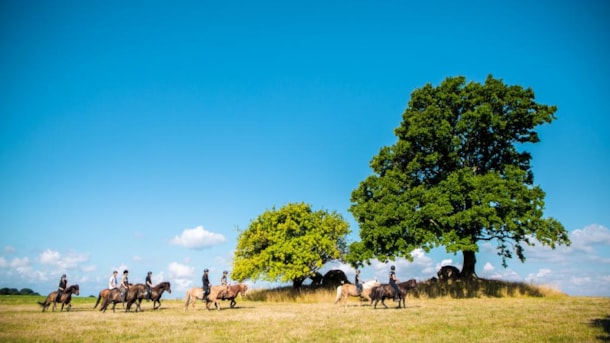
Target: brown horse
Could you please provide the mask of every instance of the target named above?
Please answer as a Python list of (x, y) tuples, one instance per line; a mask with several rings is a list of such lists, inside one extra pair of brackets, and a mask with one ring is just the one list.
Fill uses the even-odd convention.
[[(374, 301), (374, 307), (375, 309), (377, 304), (381, 299), (382, 305), (386, 308), (388, 308), (384, 301), (387, 298), (394, 298), (395, 294), (394, 288), (389, 284), (384, 284), (373, 288), (370, 296), (372, 305)], [(417, 283), (415, 279), (412, 279), (405, 282), (397, 283), (400, 293), (400, 298), (397, 308), (401, 308), (401, 302), (403, 308), (406, 308), (406, 299), (407, 293), (412, 289), (417, 290)]]
[[(359, 301), (366, 300), (371, 301), (370, 297), (371, 289), (376, 286), (378, 286), (381, 284), (376, 280), (371, 280), (364, 283), (361, 294), (358, 294), (356, 286), (352, 284), (344, 284), (337, 287), (337, 294), (335, 304), (343, 300), (344, 305), (347, 306), (347, 300), (349, 296), (355, 297), (359, 297)], [(362, 303), (359, 304), (362, 305)]]
[[(67, 311), (70, 311), (71, 307), (71, 300), (72, 294), (79, 295), (79, 285), (75, 284), (68, 287), (62, 294), (60, 299), (60, 303), (62, 304), (60, 312), (63, 311), (64, 305), (67, 305)], [(49, 307), (51, 303), (53, 304), (52, 311), (54, 311), (56, 307), (57, 302), (56, 301), (57, 295), (57, 291), (54, 291), (49, 294), (44, 302), (38, 302), (42, 307), (42, 313)]]
[[(123, 298), (123, 295), (120, 289), (113, 289), (108, 291), (103, 299), (102, 305), (99, 310), (105, 312), (109, 304), (112, 303), (112, 309), (115, 313), (115, 308), (117, 303), (123, 303), (125, 302), (129, 305), (133, 304), (138, 298), (146, 296), (146, 287), (142, 284), (130, 285), (125, 301)], [(126, 307), (126, 312), (128, 309)]]
[[(209, 311), (209, 304), (214, 303), (215, 307), (220, 310), (219, 300), (231, 300), (231, 308), (235, 308), (235, 297), (241, 293), (242, 295), (246, 292), (248, 288), (246, 284), (236, 284), (229, 287), (228, 291), (226, 286), (215, 286), (211, 287), (210, 292), (206, 300), (206, 307)], [(203, 289), (200, 287), (194, 287), (186, 292), (185, 299), (186, 299), (184, 308), (185, 312), (189, 306), (194, 309), (196, 300), (203, 300)]]
[[(220, 291), (217, 297), (224, 301), (226, 300), (230, 301), (230, 308), (234, 308), (236, 304), (235, 298), (241, 293), (242, 297), (243, 297), (248, 289), (248, 285), (241, 283), (237, 284), (231, 285), (227, 288), (226, 286), (219, 286), (221, 287), (225, 287), (225, 289)], [(209, 295), (208, 298), (209, 300)]]
[[(155, 310), (161, 307), (161, 303), (160, 299), (164, 291), (171, 293), (171, 286), (170, 282), (162, 282), (151, 288), (151, 300), (153, 300), (153, 309)], [(155, 303), (159, 305), (155, 306)]]
[[(152, 287), (151, 290), (150, 300), (153, 300), (153, 310), (158, 309), (161, 305), (160, 299), (164, 291), (171, 293), (171, 286), (170, 282), (162, 282)], [(137, 284), (136, 286), (140, 286), (144, 287), (144, 291), (143, 296), (138, 296), (133, 299), (133, 303), (128, 301), (127, 306), (127, 310), (129, 310), (132, 304), (136, 302), (136, 313), (138, 310), (142, 311), (141, 306), (140, 306), (143, 299), (147, 299), (148, 293), (145, 286), (141, 284)], [(137, 294), (143, 294), (139, 290)]]

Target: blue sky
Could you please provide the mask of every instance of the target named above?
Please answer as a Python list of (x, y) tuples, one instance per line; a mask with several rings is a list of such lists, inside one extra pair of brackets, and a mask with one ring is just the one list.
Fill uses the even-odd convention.
[[(185, 289), (200, 285), (202, 268), (210, 268), (213, 283), (230, 266), (238, 232), (264, 211), (294, 201), (341, 213), (351, 226), (350, 240), (358, 240), (358, 227), (348, 211), (351, 191), (370, 173), (369, 162), (382, 146), (391, 145), (411, 92), (427, 83), (438, 85), (445, 77), (463, 75), (470, 81), (482, 82), (489, 73), (505, 82), (533, 88), (540, 103), (558, 105), (556, 122), (539, 128), (542, 142), (525, 148), (532, 152), (535, 180), (546, 192), (546, 216), (556, 217), (569, 229), (573, 245), (553, 250), (537, 246), (526, 250), (526, 264), (511, 259), (506, 270), (491, 246), (482, 244), (477, 265), (478, 276), (550, 285), (572, 295), (610, 295), (610, 151), (608, 98), (610, 73), (608, 3), (603, 1), (574, 2), (396, 1), (302, 2), (159, 2), (7, 1), (0, 3), (0, 273), (0, 287), (31, 288), (43, 294), (55, 289), (62, 273), (67, 273), (69, 282), (81, 284), (82, 295), (98, 294), (113, 270), (129, 269), (131, 282), (143, 282), (147, 271), (153, 271), (153, 281), (171, 281), (175, 297), (182, 297)], [(442, 248), (427, 254), (415, 250), (413, 262), (396, 261), (399, 278), (429, 279), (444, 264), (462, 265), (461, 255), (446, 254)], [(387, 279), (388, 264), (374, 263), (363, 270), (364, 278)], [(354, 270), (337, 263), (327, 268), (343, 268), (351, 279)], [(253, 287), (268, 286), (259, 280)]]

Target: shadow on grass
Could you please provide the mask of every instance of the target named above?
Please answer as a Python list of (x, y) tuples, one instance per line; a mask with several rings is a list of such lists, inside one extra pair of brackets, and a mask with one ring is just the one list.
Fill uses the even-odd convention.
[(494, 280), (478, 278), (472, 279), (457, 279), (442, 281), (435, 279), (424, 281), (417, 284), (418, 292), (416, 292), (416, 297), (424, 295), (430, 298), (445, 297), (460, 298), (495, 297), (499, 298), (504, 297), (526, 296), (535, 297), (543, 297), (547, 295), (547, 291), (535, 285), (519, 282), (513, 282), (498, 280)]
[(605, 318), (599, 318), (591, 320), (590, 325), (593, 327), (600, 327), (604, 330), (604, 335), (597, 336), (596, 338), (602, 341), (609, 342), (610, 342), (610, 315)]

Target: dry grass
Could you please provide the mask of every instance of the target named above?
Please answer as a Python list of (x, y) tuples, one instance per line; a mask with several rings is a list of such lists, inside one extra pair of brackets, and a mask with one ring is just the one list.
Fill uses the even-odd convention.
[[(373, 309), (369, 306), (359, 307), (356, 298), (350, 300), (347, 307), (333, 304), (335, 293), (330, 291), (309, 291), (296, 294), (289, 289), (254, 291), (244, 300), (239, 298), (236, 309), (230, 309), (225, 301), (221, 311), (207, 311), (199, 301), (194, 311), (184, 311), (182, 300), (164, 300), (161, 310), (151, 311), (151, 303), (143, 303), (144, 313), (109, 312), (103, 313), (92, 309), (95, 298), (75, 298), (72, 312), (42, 312), (36, 302), (40, 297), (0, 296), (0, 342), (208, 342), (348, 342), (359, 341), (390, 342), (414, 340), (421, 342), (516, 342), (529, 341), (552, 342), (592, 342), (610, 339), (610, 299), (560, 296), (533, 297), (529, 296), (511, 297), (487, 297), (468, 299), (456, 299), (448, 297), (409, 297), (406, 309), (395, 309), (395, 303), (388, 301), (389, 309)], [(265, 297), (266, 301), (256, 300)]]

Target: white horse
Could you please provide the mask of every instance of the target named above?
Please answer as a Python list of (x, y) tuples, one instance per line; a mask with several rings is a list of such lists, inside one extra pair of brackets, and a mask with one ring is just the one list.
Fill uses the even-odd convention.
[(364, 285), (361, 294), (358, 294), (356, 286), (353, 284), (344, 284), (337, 287), (337, 293), (335, 303), (336, 304), (343, 299), (343, 303), (347, 306), (347, 300), (348, 296), (359, 297), (360, 301), (361, 301), (360, 306), (363, 300), (371, 301), (370, 297), (371, 289), (376, 286), (379, 286), (380, 284), (378, 280), (370, 280), (362, 284)]

